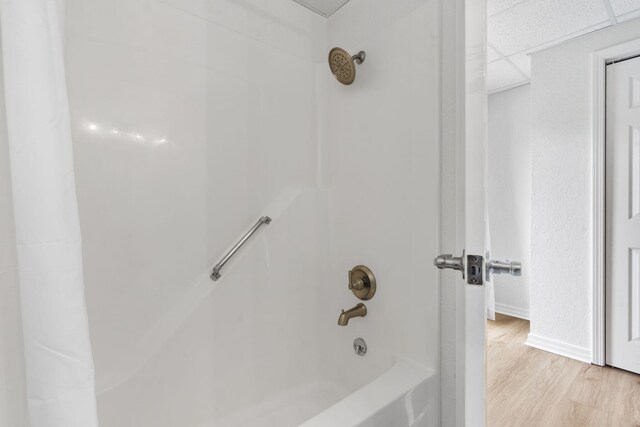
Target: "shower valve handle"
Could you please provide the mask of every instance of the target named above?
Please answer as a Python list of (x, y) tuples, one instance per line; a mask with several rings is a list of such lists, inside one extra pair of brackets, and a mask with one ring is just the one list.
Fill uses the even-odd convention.
[(348, 288), (351, 290), (355, 289), (356, 290), (361, 290), (365, 287), (365, 283), (363, 279), (359, 278), (353, 281), (350, 281)]
[(367, 267), (363, 265), (358, 265), (348, 272), (348, 289), (359, 299), (365, 301), (370, 299), (375, 295), (376, 289), (376, 279), (372, 271)]

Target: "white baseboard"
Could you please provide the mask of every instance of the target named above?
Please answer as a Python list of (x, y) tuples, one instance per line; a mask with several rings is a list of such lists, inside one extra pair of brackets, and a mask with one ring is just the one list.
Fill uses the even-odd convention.
[(534, 335), (530, 333), (525, 344), (532, 347), (549, 352), (590, 364), (591, 362), (592, 353), (590, 349), (579, 347), (559, 341)]
[(529, 309), (525, 309), (505, 304), (497, 303), (495, 305), (495, 311), (498, 313), (526, 320), (530, 320)]

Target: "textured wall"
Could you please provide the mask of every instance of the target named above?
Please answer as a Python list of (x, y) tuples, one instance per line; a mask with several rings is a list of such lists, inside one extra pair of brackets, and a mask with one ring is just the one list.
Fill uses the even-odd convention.
[(640, 37), (640, 24), (636, 20), (596, 32), (547, 50), (532, 55), (532, 220), (531, 335), (571, 345), (586, 354), (591, 350), (592, 294), (592, 226), (591, 203), (592, 181), (591, 155), (592, 145), (591, 54), (596, 51)]
[(502, 275), (494, 275), (496, 311), (515, 316), (528, 318), (529, 312), (531, 225), (531, 173), (530, 164), (531, 130), (530, 86), (526, 85), (491, 95), (488, 100), (488, 204), (491, 235), (491, 245), (492, 253), (495, 258), (517, 260), (522, 262), (523, 272), (521, 277)]

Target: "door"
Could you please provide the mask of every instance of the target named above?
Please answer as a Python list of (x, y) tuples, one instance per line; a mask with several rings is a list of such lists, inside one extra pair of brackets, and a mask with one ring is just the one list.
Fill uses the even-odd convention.
[(464, 277), (456, 272), (456, 316), (455, 389), (456, 427), (485, 427), (486, 368), (486, 320), (487, 316), (484, 283), (492, 273), (520, 275), (520, 264), (516, 262), (490, 260), (488, 248), (488, 225), (485, 214), (486, 187), (487, 119), (487, 96), (485, 83), (486, 65), (486, 5), (483, 1), (455, 0), (446, 6), (455, 5), (455, 33), (465, 37), (455, 38), (455, 90), (448, 92), (454, 105), (455, 116), (456, 140), (455, 179), (456, 210), (455, 214), (457, 254), (464, 252), (460, 258), (446, 253), (433, 260), (438, 268), (459, 270), (465, 273)]
[[(455, 286), (455, 397), (443, 393), (443, 398), (450, 398), (454, 402), (447, 402), (447, 406), (455, 408), (455, 421), (447, 419), (446, 425), (454, 425), (460, 427), (482, 427), (486, 425), (485, 416), (486, 307), (484, 283), (492, 272), (520, 275), (520, 265), (516, 262), (490, 260), (487, 248), (488, 225), (485, 217), (487, 132), (487, 95), (485, 82), (486, 68), (486, 5), (484, 1), (455, 0), (444, 3), (444, 14), (447, 18), (443, 34), (451, 38), (445, 42), (443, 76), (443, 99), (444, 125), (443, 133), (454, 138), (443, 138), (443, 144), (455, 144), (454, 160), (443, 163), (443, 169), (452, 168), (455, 172), (455, 182), (442, 180), (443, 193), (453, 192), (455, 196), (455, 212), (444, 210), (443, 215), (455, 214), (455, 245), (458, 256), (451, 254), (442, 254), (433, 261), (438, 268), (455, 270), (455, 283), (447, 281), (445, 286)], [(443, 377), (444, 390), (450, 387)]]
[[(465, 37), (466, 65), (465, 116), (465, 162), (464, 166), (465, 218), (464, 241), (467, 254), (485, 255), (485, 250), (488, 246), (484, 240), (487, 234), (485, 218), (486, 180), (485, 172), (487, 136), (487, 99), (485, 79), (486, 71), (486, 6), (484, 1), (465, 1), (466, 26)], [(465, 351), (464, 367), (465, 371), (465, 427), (485, 426), (486, 323), (485, 287), (464, 283), (465, 317), (464, 343)]]
[[(447, 207), (443, 212), (443, 218), (447, 218), (448, 233), (454, 228), (454, 241), (447, 245), (457, 253), (440, 255), (435, 261), (438, 268), (464, 270), (465, 257), (455, 256), (462, 253), (480, 255), (484, 254), (485, 225), (484, 221), (485, 187), (484, 171), (486, 136), (486, 92), (485, 88), (486, 52), (485, 34), (486, 28), (485, 3), (481, 1), (454, 0), (443, 2), (443, 14), (446, 23), (443, 27), (443, 136), (443, 151), (448, 153), (442, 166), (447, 173), (442, 182), (443, 193), (449, 197)], [(455, 324), (441, 325), (446, 341), (452, 334), (454, 340), (452, 353), (445, 353), (447, 374), (443, 379), (443, 398), (448, 409), (443, 425), (456, 426), (483, 427), (485, 422), (485, 286), (475, 284), (470, 286), (459, 271), (443, 272), (443, 286), (455, 297), (454, 315), (447, 319)]]
[(607, 288), (606, 325), (606, 360), (607, 364), (640, 374), (640, 57), (612, 64), (607, 66), (606, 144), (606, 245), (606, 284)]
[[(484, 2), (472, 2), (466, 1), (466, 63), (465, 130), (465, 162), (464, 166), (465, 184), (465, 224), (464, 237), (466, 254), (484, 256), (487, 245), (485, 241), (486, 231), (485, 215), (486, 183), (485, 171), (487, 134), (487, 96), (484, 83), (486, 71), (486, 45), (485, 40), (486, 20), (480, 20), (475, 17), (486, 15)], [(486, 322), (485, 286), (464, 283), (465, 311), (465, 421), (464, 425), (468, 427), (485, 426)]]

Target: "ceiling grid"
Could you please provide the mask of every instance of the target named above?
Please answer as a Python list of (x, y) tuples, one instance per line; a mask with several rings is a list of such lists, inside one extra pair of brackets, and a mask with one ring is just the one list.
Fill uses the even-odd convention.
[[(530, 53), (547, 48), (594, 31), (631, 19), (640, 17), (640, 0), (488, 0), (487, 5), (488, 28), (487, 69), (487, 87), (489, 94), (529, 83), (531, 76), (531, 68)], [(329, 17), (347, 3), (349, 0), (293, 0), (322, 16)]]
[(640, 0), (488, 0), (487, 8), (488, 20), (487, 87), (490, 94), (528, 83), (530, 79), (530, 53), (612, 25), (640, 16)]

